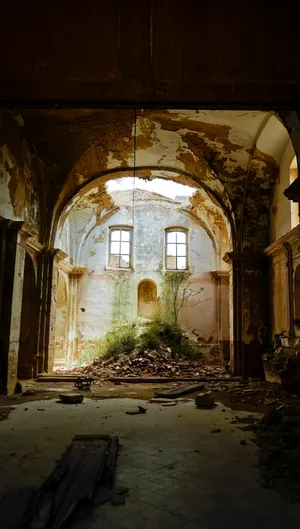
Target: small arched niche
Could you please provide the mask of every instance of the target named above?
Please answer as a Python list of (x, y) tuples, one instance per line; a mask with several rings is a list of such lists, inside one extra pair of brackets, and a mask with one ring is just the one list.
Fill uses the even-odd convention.
[(295, 320), (298, 322), (297, 325), (300, 325), (300, 263), (295, 270), (294, 281), (294, 289), (295, 309)]
[(139, 283), (138, 288), (138, 316), (149, 319), (153, 319), (157, 305), (157, 287), (154, 281), (146, 279)]

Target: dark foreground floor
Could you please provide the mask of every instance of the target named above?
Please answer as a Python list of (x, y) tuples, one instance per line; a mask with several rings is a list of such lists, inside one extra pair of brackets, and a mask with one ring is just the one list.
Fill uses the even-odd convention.
[[(0, 423), (0, 455), (1, 477), (0, 490), (2, 502), (0, 506), (1, 529), (13, 528), (30, 492), (40, 486), (64, 451), (74, 434), (87, 433), (108, 433), (117, 434), (123, 447), (118, 458), (118, 480), (130, 488), (125, 505), (115, 506), (107, 503), (78, 518), (73, 525), (74, 529), (137, 529), (158, 528), (210, 529), (222, 527), (239, 528), (283, 528), (290, 524), (298, 525), (300, 517), (300, 504), (292, 504), (287, 500), (281, 499), (277, 493), (261, 486), (257, 460), (257, 447), (251, 440), (253, 434), (241, 430), (234, 421), (236, 416), (243, 417), (249, 413), (229, 409), (220, 404), (214, 410), (202, 410), (195, 408), (193, 401), (181, 402), (172, 407), (124, 398), (105, 399), (86, 399), (78, 406), (59, 404), (56, 399), (40, 400), (18, 404), (8, 417)], [(148, 409), (144, 415), (127, 415), (125, 410), (139, 403)], [(16, 504), (16, 494), (18, 507), (7, 514), (7, 503)], [(216, 429), (222, 432), (211, 433)]]

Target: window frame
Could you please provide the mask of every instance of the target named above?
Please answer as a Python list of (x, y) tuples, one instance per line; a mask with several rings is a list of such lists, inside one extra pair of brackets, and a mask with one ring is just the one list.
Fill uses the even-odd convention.
[[(132, 269), (133, 257), (133, 230), (132, 226), (121, 225), (121, 226), (109, 226), (108, 249), (108, 268), (112, 269), (121, 270), (127, 270)], [(122, 231), (129, 232), (129, 241), (122, 241), (125, 242), (129, 242), (129, 254), (121, 254), (123, 253), (115, 254), (111, 254), (111, 246), (112, 242), (119, 242), (119, 249), (121, 252)], [(129, 262), (128, 266), (124, 267), (125, 266), (120, 266), (120, 262), (122, 255), (129, 255)], [(111, 266), (111, 256), (118, 256), (119, 258), (118, 263), (119, 261), (119, 266)], [(112, 241), (112, 233), (115, 231), (120, 231), (120, 241)]]
[[(171, 271), (181, 271), (188, 270), (189, 268), (189, 249), (188, 232), (189, 232), (187, 228), (179, 227), (172, 227), (170, 228), (166, 228), (165, 231), (165, 269)], [(180, 232), (185, 234), (185, 243), (177, 243), (177, 236), (176, 239), (176, 243), (172, 243), (176, 245), (176, 256), (174, 256), (176, 260), (176, 266), (175, 268), (171, 268), (167, 266), (168, 262), (167, 263), (168, 254), (168, 234), (173, 232), (177, 232), (176, 233)], [(182, 256), (178, 256), (177, 253), (177, 246), (180, 244), (185, 244), (186, 250), (186, 267), (184, 268), (178, 268), (177, 265), (177, 261), (178, 257), (184, 257)]]

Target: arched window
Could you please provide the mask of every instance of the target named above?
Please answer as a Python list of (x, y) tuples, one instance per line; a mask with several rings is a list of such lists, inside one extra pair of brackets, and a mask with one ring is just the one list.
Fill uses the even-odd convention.
[(132, 228), (126, 227), (117, 227), (119, 226), (110, 228), (109, 241), (109, 266), (115, 268), (130, 268), (132, 264)]
[(183, 270), (187, 269), (188, 265), (187, 244), (187, 230), (180, 228), (170, 228), (165, 231), (166, 237), (165, 247), (166, 249), (166, 255), (165, 259), (166, 263), (166, 269), (171, 270)]
[[(291, 205), (291, 229), (295, 228), (299, 223), (299, 204), (300, 203), (291, 201), (290, 203)], [(298, 171), (297, 160), (296, 156), (295, 156), (291, 164), (290, 169), (290, 184), (291, 184), (297, 179), (298, 175)]]

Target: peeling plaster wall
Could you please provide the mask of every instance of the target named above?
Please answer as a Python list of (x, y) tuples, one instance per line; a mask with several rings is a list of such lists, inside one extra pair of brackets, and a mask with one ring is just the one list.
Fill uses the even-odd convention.
[[(194, 330), (205, 339), (216, 342), (218, 325), (217, 318), (217, 294), (215, 281), (209, 271), (217, 269), (217, 256), (211, 237), (189, 213), (183, 210), (181, 203), (147, 192), (136, 192), (135, 200), (134, 219), (132, 213), (132, 192), (124, 192), (112, 193), (115, 203), (121, 208), (103, 224), (95, 226), (88, 235), (81, 248), (79, 267), (86, 267), (87, 271), (80, 281), (80, 295), (78, 305), (78, 334), (81, 344), (97, 338), (106, 333), (116, 320), (129, 320), (137, 316), (138, 302), (138, 284), (146, 278), (155, 282), (160, 296), (164, 269), (164, 254), (165, 228), (179, 226), (188, 228), (189, 262), (192, 273), (193, 288), (198, 289), (203, 286), (204, 291), (193, 299), (192, 304), (198, 299), (202, 302), (193, 307), (183, 309), (181, 317), (185, 327)], [(125, 270), (108, 269), (109, 226), (122, 225), (134, 226), (133, 241), (133, 269)], [(224, 340), (228, 339), (228, 331), (224, 335)], [(81, 217), (84, 224), (84, 216), (82, 212)]]
[[(280, 162), (280, 171), (274, 188), (270, 220), (270, 238), (271, 244), (265, 251), (269, 255), (270, 267), (271, 326), (270, 331), (270, 335), (280, 334), (292, 338), (291, 333), (295, 333), (296, 337), (300, 335), (299, 328), (290, 321), (290, 309), (289, 307), (290, 297), (292, 297), (291, 303), (295, 308), (295, 287), (294, 280), (296, 267), (300, 261), (300, 233), (299, 226), (293, 229), (292, 228), (291, 202), (283, 195), (284, 191), (290, 184), (290, 169), (295, 153), (291, 141), (289, 140), (283, 152)], [(287, 244), (290, 249), (291, 255), (291, 262), (289, 266), (287, 254), (285, 250), (284, 244)], [(293, 285), (289, 288), (289, 280), (288, 271), (290, 266), (291, 270)]]
[(63, 359), (66, 355), (65, 344), (66, 346), (67, 326), (68, 292), (66, 280), (64, 276), (63, 272), (59, 271), (58, 275), (58, 279), (56, 297), (56, 315), (55, 338), (55, 355), (56, 359)]
[(283, 193), (286, 188), (290, 185), (290, 166), (295, 154), (291, 141), (289, 140), (283, 153), (281, 158), (279, 171), (274, 188), (273, 194), (272, 205), (270, 215), (270, 241), (271, 243), (288, 233), (291, 229), (291, 203)]
[(0, 111), (0, 215), (5, 218), (12, 220), (25, 221), (32, 227), (39, 231), (40, 227), (39, 186), (39, 168), (37, 159), (25, 137), (23, 122), (18, 116), (13, 117), (13, 115), (7, 111)]

